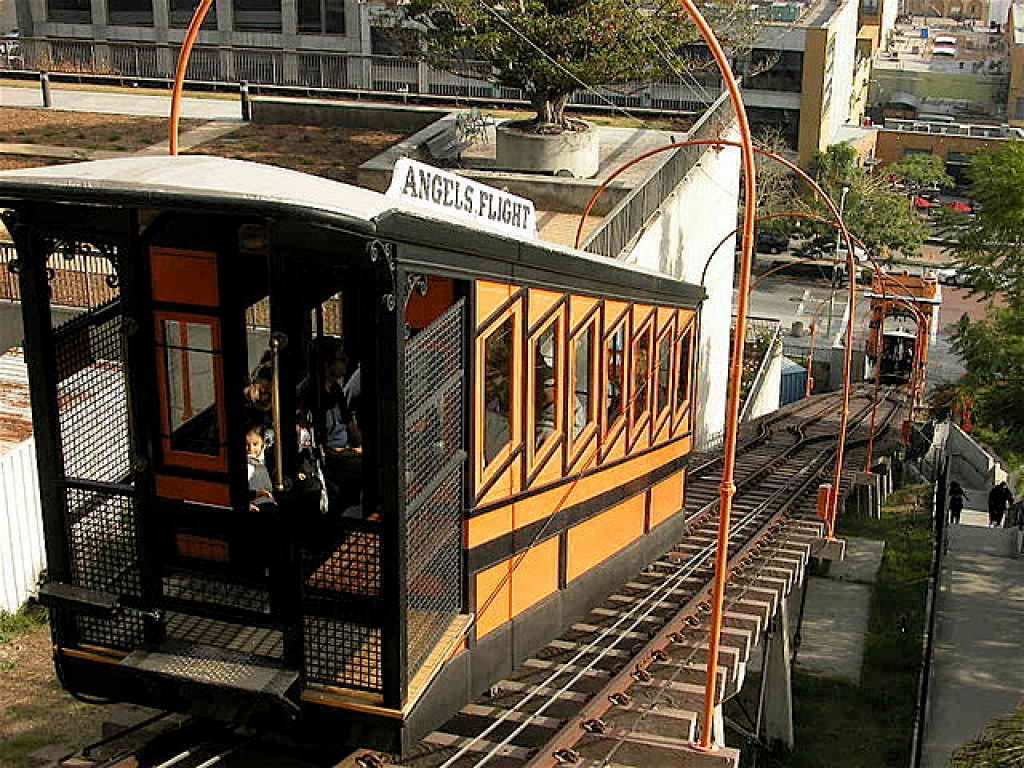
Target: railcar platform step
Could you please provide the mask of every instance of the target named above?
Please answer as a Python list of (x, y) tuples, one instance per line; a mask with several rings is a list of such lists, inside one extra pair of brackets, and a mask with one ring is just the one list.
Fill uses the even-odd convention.
[(114, 615), (119, 607), (120, 596), (105, 592), (64, 583), (51, 581), (42, 585), (39, 590), (39, 600), (44, 606), (65, 609), (102, 617), (110, 617)]
[(247, 693), (270, 696), (286, 700), (286, 693), (298, 680), (299, 674), (297, 670), (276, 666), (269, 660), (251, 655), (208, 646), (176, 642), (168, 642), (155, 651), (136, 650), (121, 661), (122, 665), (161, 676), (178, 680), (211, 685)]

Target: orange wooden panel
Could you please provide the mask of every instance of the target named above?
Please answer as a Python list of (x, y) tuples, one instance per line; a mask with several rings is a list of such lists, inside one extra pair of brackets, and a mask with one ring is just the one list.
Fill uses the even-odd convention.
[(411, 328), (418, 329), (425, 328), (454, 304), (454, 281), (449, 278), (434, 276), (426, 276), (427, 291), (425, 295), (418, 290), (412, 290), (406, 310), (406, 322)]
[(563, 452), (562, 445), (558, 444), (552, 451), (543, 458), (539, 471), (536, 465), (533, 470), (536, 474), (529, 487), (539, 487), (558, 480), (563, 477)]
[[(652, 451), (646, 455), (625, 461), (615, 466), (600, 470), (530, 496), (515, 501), (514, 522), (517, 529), (542, 519), (559, 510), (576, 505), (652, 471), (684, 454), (684, 447), (681, 441)], [(593, 463), (582, 462), (578, 471), (593, 468)]]
[(627, 429), (621, 429), (612, 443), (607, 449), (603, 463), (623, 458), (626, 453), (626, 441)]
[(570, 329), (574, 328), (582, 321), (598, 302), (597, 299), (582, 296), (574, 295), (570, 299)]
[(680, 511), (683, 505), (683, 471), (679, 471), (651, 488), (650, 528), (652, 528)]
[(474, 574), (475, 600), (473, 611), (476, 615), (476, 635), (479, 639), (501, 625), (509, 621), (511, 617), (511, 592), (509, 580), (502, 581), (509, 573), (510, 561), (506, 560), (492, 567)]
[(649, 305), (634, 304), (632, 308), (634, 328), (639, 328), (653, 315), (655, 308)]
[(227, 484), (174, 476), (157, 474), (156, 485), (157, 496), (169, 499), (182, 500), (222, 506), (230, 506), (230, 497), (229, 488)]
[(613, 328), (629, 307), (627, 303), (615, 301), (607, 300), (604, 303), (604, 324), (603, 333), (606, 333)]
[(511, 576), (511, 613), (513, 617), (555, 592), (558, 587), (559, 537), (555, 536), (537, 545), (525, 553), (520, 563), (518, 555), (512, 558), (512, 565), (518, 564)]
[(504, 535), (513, 529), (513, 505), (509, 504), (499, 508), (471, 518), (466, 521), (466, 544), (468, 548), (473, 548)]
[(570, 529), (568, 533), (567, 579), (571, 581), (616, 553), (643, 534), (646, 493), (640, 493), (608, 510)]
[(475, 284), (476, 296), (476, 323), (477, 327), (507, 301), (515, 289), (511, 285), (478, 280)]
[(218, 306), (219, 300), (217, 273), (217, 257), (215, 253), (174, 249), (153, 246), (150, 250), (151, 272), (153, 299), (157, 301), (179, 303), (211, 307)]
[(545, 316), (552, 307), (564, 297), (563, 293), (531, 288), (528, 292), (528, 327), (531, 328)]
[(670, 307), (658, 307), (657, 312), (657, 316), (658, 332), (660, 333), (670, 322), (673, 317), (675, 317), (677, 310)]
[(179, 532), (175, 536), (176, 549), (179, 556), (221, 562), (229, 562), (230, 558), (229, 546), (226, 541)]

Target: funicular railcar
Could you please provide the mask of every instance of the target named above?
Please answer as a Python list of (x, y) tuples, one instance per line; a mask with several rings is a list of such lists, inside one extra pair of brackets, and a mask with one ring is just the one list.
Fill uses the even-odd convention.
[[(694, 415), (695, 317), (702, 288), (572, 251), (451, 221), (373, 192), (273, 167), (210, 157), (148, 158), (103, 161), (0, 173), (0, 209), (16, 241), (50, 577), (41, 594), (51, 609), (56, 663), (63, 686), (78, 693), (264, 725), (307, 738), (403, 751), (680, 537), (686, 460)], [(342, 338), (349, 380), (358, 369), (362, 390), (356, 415), (362, 446), (326, 446), (330, 388), (323, 341)], [(253, 504), (246, 444), (254, 367), (267, 374), (261, 403), (276, 436), (268, 460), (275, 504)], [(62, 325), (51, 322), (51, 290), (62, 279), (98, 280), (80, 265), (99, 256), (111, 266), (99, 279), (96, 307)], [(331, 451), (345, 455), (347, 489), (329, 477)], [(79, 407), (82, 387), (103, 407)]]

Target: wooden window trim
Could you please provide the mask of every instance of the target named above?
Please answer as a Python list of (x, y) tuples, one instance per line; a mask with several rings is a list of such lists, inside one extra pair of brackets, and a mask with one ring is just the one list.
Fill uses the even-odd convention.
[[(601, 358), (601, 336), (596, 312), (577, 327), (576, 332), (567, 339), (569, 381), (566, 390), (567, 446), (567, 468), (575, 465), (586, 448), (598, 433), (600, 425), (600, 413), (602, 404), (600, 384), (601, 380), (600, 366)], [(578, 436), (574, 435), (576, 379), (576, 342), (588, 329), (591, 330), (590, 371), (591, 396), (589, 407), (588, 421)], [(568, 421), (570, 413), (573, 419), (572, 424)]]
[(654, 369), (654, 390), (652, 394), (652, 406), (656, 408), (657, 402), (658, 378), (660, 374), (660, 351), (662, 342), (667, 341), (669, 350), (668, 359), (668, 391), (666, 401), (660, 412), (654, 413), (654, 419), (652, 439), (654, 439), (674, 412), (674, 386), (676, 381), (674, 373), (674, 366), (676, 362), (675, 325), (675, 316), (673, 315), (666, 323), (661, 333), (657, 335), (655, 346), (655, 360), (657, 364)]
[(629, 403), (628, 417), (630, 426), (629, 435), (629, 444), (631, 448), (641, 436), (644, 428), (650, 428), (652, 420), (653, 401), (652, 372), (655, 368), (652, 364), (652, 352), (656, 351), (653, 347), (654, 314), (642, 323), (640, 331), (634, 332), (629, 348), (630, 354), (629, 377), (632, 383), (636, 381), (636, 372), (635, 367), (639, 362), (638, 345), (646, 334), (648, 346), (647, 384), (644, 398), (646, 402), (644, 410), (638, 420), (636, 416), (638, 403), (633, 402), (632, 396)]
[[(563, 320), (565, 303), (555, 307), (554, 312), (529, 336), (526, 346), (526, 363), (527, 367), (525, 405), (526, 427), (524, 437), (527, 461), (527, 474), (531, 479), (536, 470), (547, 462), (566, 433), (563, 403), (567, 380), (565, 368), (565, 324)], [(554, 403), (555, 414), (553, 431), (538, 448), (534, 444), (534, 437), (536, 426), (536, 396), (537, 392), (536, 369), (537, 344), (541, 336), (551, 328), (555, 328), (555, 348), (553, 356), (557, 363)]]
[(623, 329), (624, 344), (621, 352), (624, 356), (628, 353), (624, 342), (630, 338), (629, 325), (631, 312), (627, 310), (623, 315), (601, 338), (600, 413), (600, 421), (602, 441), (602, 451), (609, 449), (614, 443), (627, 423), (629, 396), (631, 385), (628, 371), (622, 371), (622, 391), (620, 395), (622, 406), (620, 414), (612, 422), (608, 422), (607, 396), (610, 379), (610, 367), (611, 359), (609, 349), (609, 342), (619, 330)]
[[(476, 493), (491, 485), (495, 478), (506, 469), (512, 456), (520, 448), (522, 428), (521, 387), (515, 384), (522, 378), (522, 300), (517, 296), (509, 305), (487, 319), (487, 323), (479, 329), (475, 338), (474, 405), (475, 424), (473, 437), (474, 441), (473, 450)], [(485, 463), (486, 371), (486, 341), (505, 322), (511, 318), (512, 333), (510, 357), (512, 364), (509, 411), (510, 418), (508, 443), (489, 461)]]
[[(221, 339), (220, 319), (214, 316), (191, 313), (159, 310), (154, 312), (154, 321), (156, 332), (156, 358), (161, 430), (162, 463), (167, 466), (181, 467), (206, 471), (227, 472), (227, 434), (224, 395), (223, 354)], [(209, 325), (211, 329), (212, 354), (214, 367), (216, 409), (220, 442), (218, 455), (207, 455), (173, 449), (171, 445), (171, 429), (168, 409), (170, 388), (166, 358), (167, 343), (164, 331), (164, 321)]]

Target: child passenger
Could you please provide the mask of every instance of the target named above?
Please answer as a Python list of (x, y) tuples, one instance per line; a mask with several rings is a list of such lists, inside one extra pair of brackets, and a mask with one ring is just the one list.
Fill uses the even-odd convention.
[(262, 425), (253, 425), (246, 434), (246, 448), (248, 463), (248, 483), (250, 494), (250, 510), (259, 511), (261, 506), (274, 503), (272, 482), (264, 461), (264, 456), (268, 441), (265, 429)]

